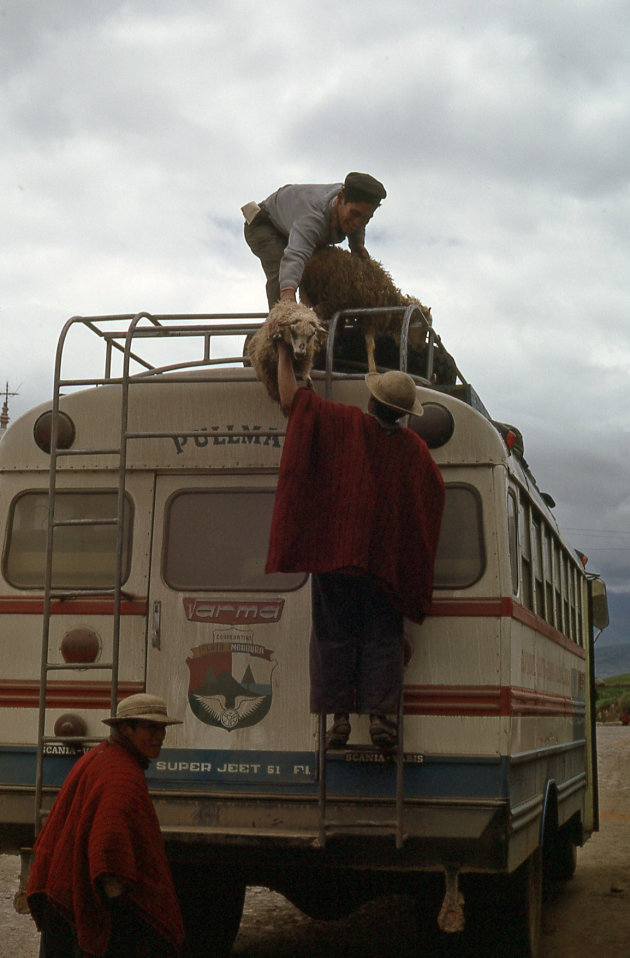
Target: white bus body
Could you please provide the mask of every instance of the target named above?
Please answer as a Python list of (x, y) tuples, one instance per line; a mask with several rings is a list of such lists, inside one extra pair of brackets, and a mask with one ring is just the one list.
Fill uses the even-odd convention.
[[(541, 856), (559, 873), (571, 873), (574, 849), (597, 827), (590, 579), (577, 555), (564, 539), (510, 432), (491, 422), (467, 385), (437, 388), (419, 380), (418, 393), (427, 414), (409, 424), (428, 439), (446, 484), (447, 496), (431, 613), (422, 626), (405, 624), (414, 652), (405, 672), (403, 741), (397, 806), (397, 762), (370, 747), (366, 718), (354, 719), (350, 747), (322, 758), (318, 717), (309, 714), (310, 589), (307, 575), (264, 575), (267, 538), (286, 421), (249, 368), (204, 361), (130, 371), (139, 339), (128, 333), (122, 373), (113, 376), (110, 355), (102, 380), (67, 380), (60, 374), (68, 335), (97, 321), (74, 320), (63, 331), (56, 372), (57, 445), (69, 445), (52, 460), (34, 438), (49, 421), (50, 402), (32, 410), (12, 425), (0, 443), (0, 518), (3, 540), (0, 598), (0, 836), (4, 852), (32, 844), (34, 823), (52, 801), (85, 739), (102, 739), (113, 700), (144, 689), (164, 697), (183, 724), (170, 729), (161, 755), (147, 774), (179, 886), (196, 923), (212, 911), (214, 928), (198, 935), (199, 954), (221, 954), (235, 936), (245, 884), (274, 886), (316, 917), (333, 914), (380, 890), (413, 890), (424, 873), (446, 875), (446, 920), (459, 928), (458, 879), (468, 873), (524, 874), (526, 953), (535, 954)], [(360, 374), (314, 372), (315, 390), (364, 408), (368, 394)], [(163, 318), (138, 321), (137, 329), (193, 328), (218, 333), (256, 328), (235, 318)], [(105, 317), (99, 327), (124, 331), (137, 320)], [(183, 333), (166, 332), (162, 338), (178, 347)], [(36, 798), (38, 736), (42, 760)], [(115, 518), (125, 500), (125, 521)]]

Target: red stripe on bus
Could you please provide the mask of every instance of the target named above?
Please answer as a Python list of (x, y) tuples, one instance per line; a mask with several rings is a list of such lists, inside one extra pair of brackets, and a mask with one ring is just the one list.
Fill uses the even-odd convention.
[(572, 715), (575, 711), (584, 710), (584, 703), (579, 701), (575, 703), (570, 697), (552, 694), (530, 689), (512, 688), (511, 693), (511, 715)]
[(439, 599), (432, 602), (428, 615), (432, 617), (482, 617), (511, 618), (522, 623), (581, 658), (586, 659), (586, 650), (541, 617), (509, 597), (482, 597), (478, 598), (465, 598)]
[[(51, 680), (47, 684), (46, 704), (48, 708), (79, 709), (108, 709), (111, 704), (111, 683), (103, 680), (91, 682), (85, 681), (75, 682)], [(14, 680), (1, 680), (0, 685), (0, 708), (38, 708), (40, 681)], [(119, 698), (145, 691), (144, 682), (140, 681), (118, 682)]]
[[(114, 609), (114, 598), (101, 596), (93, 598), (83, 597), (63, 600), (59, 599), (51, 600), (50, 615), (70, 614), (87, 615), (113, 615)], [(0, 598), (0, 614), (13, 614), (42, 615), (44, 608), (44, 600), (42, 596), (5, 596)], [(147, 613), (148, 603), (146, 597), (121, 598), (120, 615), (140, 615), (144, 617)]]
[[(570, 698), (529, 689), (492, 686), (407, 686), (404, 692), (404, 712), (409, 715), (510, 716), (527, 715), (574, 714), (574, 704)], [(103, 680), (92, 682), (73, 682), (52, 680), (48, 682), (46, 703), (49, 708), (109, 708), (111, 701), (109, 683)], [(39, 703), (39, 681), (1, 680), (0, 685), (0, 707), (37, 708)], [(118, 684), (119, 697), (144, 691), (144, 683), (140, 681), (127, 681)]]
[[(474, 716), (487, 717), (512, 716), (573, 715), (576, 710), (576, 705), (570, 697), (534, 690), (515, 687), (493, 686), (415, 686), (406, 685), (404, 691), (404, 711), (406, 715)], [(578, 702), (578, 708), (584, 707)]]
[(438, 617), (450, 616), (461, 617), (511, 617), (513, 601), (508, 597), (481, 597), (477, 598), (467, 598), (433, 599), (428, 615)]
[(507, 699), (509, 703), (509, 689), (491, 686), (415, 686), (405, 685), (404, 692), (405, 714), (449, 714), (472, 715), (497, 715), (506, 714), (506, 704), (505, 699), (507, 690)]

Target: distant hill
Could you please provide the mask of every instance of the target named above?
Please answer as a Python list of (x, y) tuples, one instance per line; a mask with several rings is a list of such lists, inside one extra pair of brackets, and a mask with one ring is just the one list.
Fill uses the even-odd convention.
[(597, 678), (607, 678), (627, 673), (630, 673), (630, 643), (623, 643), (607, 646), (599, 646), (597, 642), (595, 645), (595, 673)]

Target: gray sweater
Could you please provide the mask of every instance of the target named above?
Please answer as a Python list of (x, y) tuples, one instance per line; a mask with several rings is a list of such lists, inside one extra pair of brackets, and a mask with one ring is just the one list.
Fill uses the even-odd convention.
[[(266, 211), (277, 230), (289, 239), (279, 270), (280, 290), (289, 287), (297, 289), (301, 280), (306, 262), (317, 247), (340, 243), (346, 237), (331, 225), (331, 213), (334, 200), (343, 187), (342, 183), (323, 185), (285, 185), (269, 196), (260, 204)], [(362, 228), (347, 238), (351, 250), (364, 244), (365, 229)]]

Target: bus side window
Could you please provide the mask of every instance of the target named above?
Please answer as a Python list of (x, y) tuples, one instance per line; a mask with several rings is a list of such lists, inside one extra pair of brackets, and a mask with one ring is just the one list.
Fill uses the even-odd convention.
[(447, 483), (445, 505), (441, 523), (440, 536), (435, 562), (434, 577), (434, 588), (465, 588), (471, 586), (481, 578), (485, 568), (485, 550), (483, 532), (481, 499), (478, 492), (474, 487), (463, 484)]
[(532, 533), (534, 560), (535, 605), (535, 612), (541, 617), (545, 618), (545, 602), (543, 582), (543, 559), (542, 536), (542, 524), (540, 518), (534, 518), (532, 525)]
[(571, 600), (572, 578), (572, 565), (565, 556), (564, 565), (564, 591), (565, 621), (565, 633), (568, 637), (572, 635), (572, 617)]
[(512, 491), (508, 491), (507, 508), (508, 538), (512, 586), (514, 595), (518, 594), (519, 576), (519, 562), (518, 521), (518, 513), (516, 497)]
[(523, 606), (533, 610), (532, 577), (531, 548), (529, 521), (530, 523), (530, 513), (529, 504), (522, 496), (519, 503), (519, 535), (521, 555), (521, 599)]
[(564, 631), (562, 598), (561, 577), (561, 567), (562, 555), (559, 544), (556, 539), (554, 540), (553, 547), (554, 556), (553, 579), (555, 598), (556, 620), (555, 624), (559, 631)]
[(556, 625), (553, 579), (554, 556), (553, 543), (553, 537), (550, 530), (546, 525), (545, 530), (545, 587), (546, 599), (547, 621), (552, 625)]
[[(52, 586), (58, 588), (110, 588), (114, 586), (116, 575), (116, 525), (103, 524), (102, 520), (115, 519), (117, 513), (118, 491), (59, 490), (56, 495), (55, 516), (56, 520), (94, 519), (94, 525), (72, 526), (57, 526), (53, 539)], [(7, 540), (3, 560), (4, 577), (16, 588), (43, 588), (45, 582), (47, 545), (48, 491), (27, 491), (17, 496), (10, 506)], [(130, 569), (133, 516), (131, 502), (126, 498), (123, 538), (122, 583), (128, 578)]]

